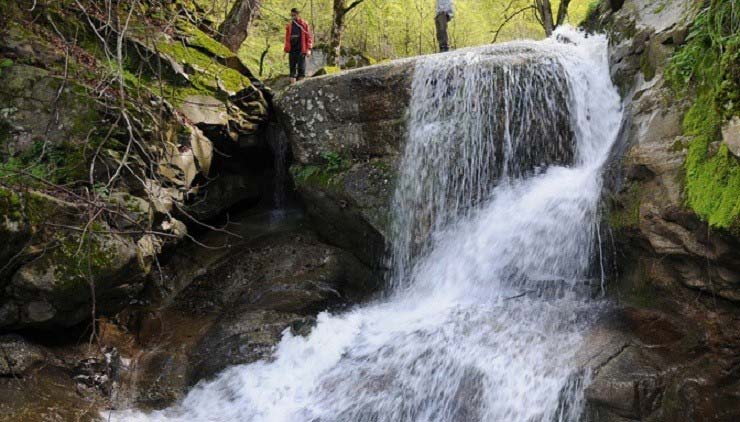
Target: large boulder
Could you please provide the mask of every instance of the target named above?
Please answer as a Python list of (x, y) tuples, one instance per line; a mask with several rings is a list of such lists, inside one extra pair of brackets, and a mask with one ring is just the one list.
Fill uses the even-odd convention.
[(711, 335), (695, 325), (689, 325), (679, 316), (656, 310), (623, 307), (608, 314), (586, 338), (585, 347), (577, 353), (577, 360), (591, 371), (591, 380), (584, 393), (587, 401), (586, 418), (591, 421), (612, 422), (632, 420), (651, 421), (732, 421), (740, 415), (735, 398), (739, 387), (731, 374), (734, 359), (706, 348), (712, 342)]
[[(294, 161), (291, 170), (294, 182), (320, 234), (328, 241), (351, 251), (364, 262), (381, 266), (385, 247), (390, 240), (392, 199), (408, 137), (408, 123), (413, 82), (417, 64), (425, 60), (434, 61), (430, 56), (400, 60), (310, 79), (293, 85), (276, 98), (275, 107), (290, 143)], [(500, 48), (481, 47), (478, 53), (483, 59), (473, 64), (478, 71), (490, 75), (490, 87), (481, 87), (485, 92), (502, 93), (508, 77), (495, 77), (506, 72), (515, 72), (522, 78), (536, 79), (550, 100), (561, 105), (547, 117), (508, 131), (502, 123), (508, 119), (507, 112), (517, 113), (528, 104), (503, 105), (503, 95), (485, 95), (483, 101), (494, 103), (472, 108), (480, 111), (489, 106), (493, 113), (480, 117), (490, 140), (490, 186), (503, 171), (503, 151), (508, 150), (503, 144), (509, 135), (518, 140), (510, 152), (517, 157), (514, 172), (529, 173), (546, 163), (566, 164), (572, 162), (575, 137), (570, 127), (565, 78), (562, 67), (547, 55), (522, 45)], [(449, 62), (449, 66), (424, 71), (431, 87), (447, 78), (463, 77), (471, 64), (461, 59)], [(453, 116), (460, 112), (455, 102), (437, 105)], [(449, 155), (464, 154), (463, 150), (450, 138)], [(466, 86), (449, 83), (450, 90), (467, 90)], [(457, 169), (444, 168), (452, 173)]]
[(93, 293), (97, 299), (98, 305), (104, 308), (116, 301), (125, 298), (141, 289), (143, 280), (137, 261), (137, 246), (131, 238), (124, 235), (112, 233), (110, 227), (104, 222), (97, 222), (87, 235), (77, 231), (66, 231), (61, 228), (86, 222), (79, 218), (81, 206), (38, 191), (16, 193), (9, 190), (1, 190), (6, 194), (0, 201), (7, 212), (0, 230), (16, 248), (8, 254), (3, 268), (10, 276), (0, 280), (0, 328), (67, 326), (75, 325), (90, 316)]
[(388, 232), (388, 210), (398, 161), (403, 148), (406, 130), (406, 119), (414, 61), (407, 60), (358, 69), (339, 74), (309, 79), (288, 89), (276, 101), (276, 107), (290, 142), (294, 160), (292, 171), (295, 183), (303, 198), (309, 213), (314, 219), (324, 237), (354, 253), (366, 263), (377, 263), (383, 253)]
[(259, 216), (250, 216), (231, 227), (244, 239), (236, 241), (227, 233), (210, 233), (200, 240), (214, 244), (228, 243), (229, 247), (205, 252), (200, 248), (186, 249), (163, 264), (162, 278), (172, 280), (173, 297), (159, 305), (125, 310), (118, 318), (119, 322), (137, 333), (136, 347), (128, 350), (121, 345), (127, 338), (103, 333), (101, 344), (118, 347), (122, 356), (133, 360), (130, 367), (138, 370), (127, 372), (119, 390), (117, 403), (133, 403), (144, 408), (163, 408), (180, 399), (191, 386), (201, 380), (210, 378), (229, 366), (270, 358), (286, 329), (297, 335), (306, 334), (313, 325), (315, 313), (325, 310), (339, 309), (367, 298), (380, 287), (382, 281), (350, 253), (321, 242), (314, 233), (301, 227), (303, 220), (291, 218), (277, 223), (264, 222)]

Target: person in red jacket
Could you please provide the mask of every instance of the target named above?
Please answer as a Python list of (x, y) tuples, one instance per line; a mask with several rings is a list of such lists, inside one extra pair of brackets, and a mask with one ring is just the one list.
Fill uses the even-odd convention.
[(291, 10), (291, 21), (286, 25), (285, 43), (284, 50), (289, 56), (290, 79), (291, 85), (297, 81), (305, 78), (306, 68), (306, 57), (311, 55), (311, 51), (313, 44), (313, 38), (308, 23), (300, 17), (300, 12), (296, 7)]

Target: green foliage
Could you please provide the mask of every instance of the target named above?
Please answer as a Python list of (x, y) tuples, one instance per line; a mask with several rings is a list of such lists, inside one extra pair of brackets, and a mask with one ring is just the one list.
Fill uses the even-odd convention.
[(588, 4), (585, 14), (586, 18), (587, 17), (594, 15), (598, 10), (600, 3), (601, 5), (601, 0), (591, 0)]
[(3, 69), (11, 67), (14, 63), (13, 60), (12, 60), (8, 58), (2, 58), (4, 59), (0, 59), (0, 75), (2, 75)]
[(694, 138), (689, 146), (685, 165), (687, 204), (712, 226), (736, 230), (740, 225), (740, 161), (730, 153), (725, 143), (713, 148), (721, 138), (721, 123), (739, 113), (740, 77), (740, 20), (732, 2), (713, 0), (698, 14), (686, 43), (672, 58), (666, 72), (666, 77), (676, 92), (684, 96), (695, 95), (694, 103), (684, 117), (683, 128), (685, 134)]
[[(86, 162), (79, 147), (70, 143), (57, 144), (46, 144), (42, 140), (37, 140), (26, 150), (18, 154), (11, 154), (0, 162), (0, 179), (13, 183), (22, 183), (36, 186), (39, 182), (32, 180), (36, 178), (43, 179), (53, 183), (65, 183), (72, 182), (80, 178), (86, 169)], [(23, 174), (31, 175), (30, 179)]]
[(326, 161), (326, 170), (330, 172), (337, 172), (343, 169), (344, 165), (343, 166), (343, 161), (341, 157), (338, 153), (334, 152), (329, 152), (322, 154), (322, 158)]
[(340, 173), (349, 168), (349, 160), (343, 159), (339, 153), (333, 151), (324, 153), (320, 156), (324, 162), (320, 165), (294, 166), (290, 168), (294, 180), (297, 185), (303, 185), (312, 184), (326, 187), (330, 187), (338, 182)]
[[(435, 0), (366, 0), (361, 5), (350, 12), (346, 19), (346, 28), (343, 39), (343, 47), (364, 53), (379, 60), (386, 60), (434, 52), (437, 50), (434, 24)], [(287, 62), (283, 56), (284, 28), (289, 18), (289, 10), (293, 7), (301, 8), (303, 18), (307, 20), (315, 32), (315, 45), (327, 44), (332, 24), (332, 0), (297, 1), (293, 0), (263, 0), (259, 18), (253, 23), (248, 37), (240, 51), (240, 56), (250, 68), (256, 72), (265, 51), (262, 77), (267, 79), (287, 74)], [(448, 27), (452, 47), (457, 48), (490, 43), (494, 32), (509, 13), (532, 3), (532, 0), (463, 0), (455, 3), (455, 16)], [(531, 13), (523, 13), (512, 19), (499, 36), (499, 41), (521, 38), (543, 38), (544, 32)], [(201, 7), (210, 12), (208, 17), (216, 22), (222, 21), (233, 2), (228, 0), (195, 0)], [(576, 24), (585, 17), (590, 0), (572, 0), (570, 7), (569, 22)], [(552, 0), (553, 10), (557, 10), (560, 1)], [(509, 11), (504, 10), (510, 2), (512, 7)]]

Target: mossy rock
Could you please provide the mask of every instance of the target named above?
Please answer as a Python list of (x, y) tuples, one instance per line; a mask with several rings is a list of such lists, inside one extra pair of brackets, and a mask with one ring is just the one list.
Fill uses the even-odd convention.
[[(0, 208), (5, 216), (5, 222), (0, 227), (0, 240), (4, 244), (0, 252), (10, 265), (7, 272), (0, 275), (0, 288), (4, 292), (0, 307), (17, 309), (16, 315), (6, 313), (0, 316), (0, 327), (45, 326), (67, 326), (76, 324), (89, 317), (89, 310), (92, 284), (99, 299), (118, 294), (122, 284), (133, 284), (143, 275), (136, 261), (136, 247), (131, 238), (111, 233), (111, 229), (105, 223), (95, 222), (88, 224), (79, 205), (63, 201), (47, 194), (31, 190), (18, 192), (0, 188)], [(79, 227), (69, 230), (65, 227)]]
[(685, 45), (675, 52), (666, 70), (667, 79), (677, 95), (692, 101), (692, 105), (684, 116), (683, 133), (692, 138), (685, 163), (686, 177), (686, 204), (712, 227), (728, 230), (736, 235), (740, 235), (740, 160), (730, 153), (727, 145), (722, 140), (721, 130), (723, 123), (740, 115), (738, 71), (740, 64), (740, 35), (737, 31), (737, 22), (731, 2), (711, 1), (696, 17)]
[(640, 221), (640, 213), (641, 193), (639, 184), (632, 184), (626, 189), (619, 193), (614, 199), (614, 204), (609, 211), (607, 215), (607, 220), (611, 228), (619, 232), (632, 229), (638, 229)]
[[(89, 154), (84, 151), (94, 151), (102, 138), (101, 130), (103, 117), (93, 99), (84, 87), (51, 74), (45, 70), (21, 64), (16, 64), (4, 69), (0, 76), (0, 134), (3, 142), (0, 148), (0, 173), (13, 181), (19, 170), (59, 184), (87, 178)], [(32, 183), (27, 178), (23, 183)]]
[(319, 76), (332, 74), (340, 72), (340, 68), (336, 66), (324, 66), (315, 72), (313, 76)]
[(21, 314), (20, 325), (43, 326), (72, 326), (89, 317), (89, 309), (93, 290), (98, 299), (108, 296), (114, 288), (124, 280), (130, 282), (137, 278), (136, 249), (132, 241), (117, 235), (97, 233), (106, 229), (101, 225), (95, 233), (82, 235), (75, 233), (60, 233), (46, 246), (47, 251), (38, 258), (24, 265), (14, 274), (9, 288)]

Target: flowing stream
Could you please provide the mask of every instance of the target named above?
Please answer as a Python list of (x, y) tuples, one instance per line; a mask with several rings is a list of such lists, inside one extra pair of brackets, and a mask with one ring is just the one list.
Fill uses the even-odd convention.
[(598, 209), (602, 185), (602, 170), (621, 123), (621, 101), (609, 78), (605, 37), (589, 37), (563, 27), (552, 39), (536, 42), (517, 42), (419, 58), (415, 68), (407, 143), (394, 200), (391, 291), (383, 299), (340, 314), (320, 313), (316, 326), (306, 338), (285, 333), (272, 360), (231, 367), (212, 380), (198, 384), (180, 404), (168, 409), (147, 414), (134, 411), (114, 413), (112, 420), (136, 421), (371, 422), (434, 421), (571, 421), (580, 419), (588, 373), (573, 359), (591, 322), (602, 306), (590, 291), (599, 284)]

